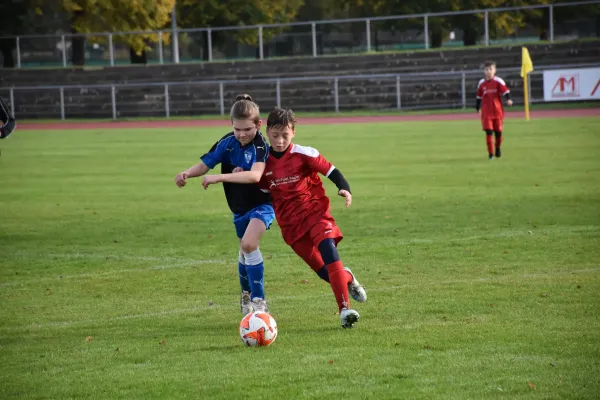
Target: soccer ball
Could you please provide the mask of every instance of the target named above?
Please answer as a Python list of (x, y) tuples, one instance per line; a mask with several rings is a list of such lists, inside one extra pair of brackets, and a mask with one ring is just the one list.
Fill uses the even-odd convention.
[(276, 322), (270, 314), (265, 312), (254, 312), (246, 315), (242, 320), (240, 324), (240, 336), (245, 345), (251, 347), (264, 346), (268, 346), (274, 342), (277, 336), (278, 330)]

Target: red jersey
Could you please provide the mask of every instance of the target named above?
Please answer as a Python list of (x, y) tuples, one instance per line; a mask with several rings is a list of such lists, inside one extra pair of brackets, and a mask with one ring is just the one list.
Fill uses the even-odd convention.
[(313, 225), (325, 218), (333, 220), (330, 213), (330, 203), (318, 173), (327, 176), (336, 168), (313, 148), (291, 144), (285, 154), (279, 159), (270, 154), (267, 160), (264, 172), (260, 184), (261, 188), (270, 191), (277, 220), (285, 242), (291, 245), (308, 233)]
[(500, 77), (495, 77), (490, 80), (481, 79), (479, 82), (477, 92), (477, 99), (481, 99), (481, 113), (482, 119), (504, 119), (504, 111), (502, 102), (502, 98), (509, 90), (504, 81)]

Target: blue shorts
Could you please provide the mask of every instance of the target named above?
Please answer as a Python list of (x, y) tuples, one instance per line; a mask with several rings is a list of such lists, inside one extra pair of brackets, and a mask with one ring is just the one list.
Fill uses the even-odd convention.
[(242, 238), (251, 220), (255, 218), (263, 221), (267, 229), (269, 229), (272, 223), (275, 218), (274, 210), (271, 204), (263, 204), (249, 211), (245, 214), (234, 214), (234, 218), (233, 220), (238, 238)]

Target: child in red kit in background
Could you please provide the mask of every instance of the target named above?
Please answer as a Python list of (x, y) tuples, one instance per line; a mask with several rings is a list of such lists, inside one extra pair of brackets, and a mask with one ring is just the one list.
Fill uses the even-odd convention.
[(507, 106), (512, 106), (513, 102), (510, 96), (510, 91), (503, 80), (496, 76), (496, 62), (488, 61), (484, 63), (484, 78), (480, 80), (477, 90), (476, 101), (476, 111), (481, 115), (482, 127), (486, 134), (486, 141), (489, 159), (501, 156), (501, 152), (504, 112), (502, 99), (505, 97)]

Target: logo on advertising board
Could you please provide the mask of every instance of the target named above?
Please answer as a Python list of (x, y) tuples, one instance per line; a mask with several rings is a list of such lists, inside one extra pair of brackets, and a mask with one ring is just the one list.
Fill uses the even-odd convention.
[(580, 96), (579, 89), (579, 74), (573, 74), (571, 75), (560, 75), (555, 84), (552, 90), (552, 98), (563, 98), (578, 97)]

